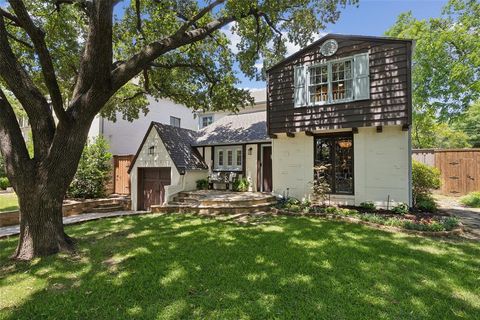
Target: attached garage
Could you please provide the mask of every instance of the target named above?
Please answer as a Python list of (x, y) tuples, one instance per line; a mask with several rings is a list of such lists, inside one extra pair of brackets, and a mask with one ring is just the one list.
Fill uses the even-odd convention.
[(198, 134), (194, 131), (153, 122), (149, 128), (140, 147), (132, 161), (129, 171), (131, 183), (132, 210), (149, 210), (152, 205), (161, 205), (169, 201), (172, 196), (178, 192), (196, 189), (196, 180), (208, 177), (208, 168), (196, 148), (191, 147)]
[(165, 203), (165, 187), (171, 184), (171, 167), (164, 167), (162, 168), (138, 168), (138, 191), (139, 189), (137, 205), (139, 210), (149, 210), (152, 205), (157, 205)]

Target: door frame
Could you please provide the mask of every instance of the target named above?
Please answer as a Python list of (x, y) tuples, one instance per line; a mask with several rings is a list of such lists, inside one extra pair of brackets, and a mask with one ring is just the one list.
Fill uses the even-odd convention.
[(263, 163), (264, 149), (266, 147), (270, 147), (271, 149), (271, 162), (272, 166), (271, 182), (270, 180), (272, 191), (270, 192), (273, 192), (273, 158), (272, 160), (273, 152), (273, 148), (272, 144), (261, 144), (260, 147), (260, 181), (256, 182), (260, 184), (260, 191), (263, 192), (264, 192), (263, 180), (264, 176), (264, 167)]

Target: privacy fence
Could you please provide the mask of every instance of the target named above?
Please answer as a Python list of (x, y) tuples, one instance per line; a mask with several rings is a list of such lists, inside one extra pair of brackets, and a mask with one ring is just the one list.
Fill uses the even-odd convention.
[(464, 195), (473, 191), (480, 191), (480, 149), (415, 149), (412, 155), (413, 159), (428, 165), (433, 166), (439, 169), (441, 173), (442, 185), (440, 190), (440, 194), (457, 196)]

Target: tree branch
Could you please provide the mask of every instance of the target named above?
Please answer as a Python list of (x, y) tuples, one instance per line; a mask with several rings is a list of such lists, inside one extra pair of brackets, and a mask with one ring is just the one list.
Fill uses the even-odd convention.
[(206, 15), (207, 13), (211, 11), (217, 6), (225, 2), (225, 0), (217, 0), (206, 6), (195, 15), (187, 21), (184, 25), (180, 27), (177, 33), (179, 34), (183, 33), (189, 29), (192, 26), (196, 24), (196, 22)]
[(34, 46), (29, 43), (23, 40), (16, 37), (10, 33), (7, 33), (8, 37), (15, 41), (32, 50), (34, 50)]
[(56, 76), (52, 60), (44, 38), (44, 32), (34, 24), (22, 1), (14, 1), (10, 0), (10, 5), (16, 14), (24, 29), (26, 31), (33, 43), (36, 51), (38, 55), (45, 83), (50, 95), (52, 106), (59, 121), (66, 122), (70, 120), (69, 116), (65, 111), (63, 104), (63, 100)]
[(26, 172), (27, 162), (30, 160), (27, 148), (20, 128), (13, 109), (1, 88), (0, 89), (0, 149), (1, 153), (4, 157), (7, 168), (7, 172), (9, 172), (9, 177), (14, 187), (16, 184), (16, 175), (21, 175)]
[(44, 157), (47, 153), (55, 132), (55, 125), (50, 108), (47, 101), (25, 70), (19, 63), (10, 46), (8, 40), (8, 33), (6, 29), (3, 16), (0, 16), (0, 75), (5, 82), (24, 108), (29, 118), (31, 124), (34, 141), (35, 157)]
[(153, 61), (160, 56), (168, 52), (176, 49), (182, 46), (201, 40), (216, 31), (239, 18), (243, 18), (254, 13), (251, 9), (248, 13), (240, 17), (229, 16), (219, 18), (208, 23), (204, 26), (193, 30), (187, 31), (181, 34), (180, 35), (177, 31), (174, 36), (167, 37), (159, 41), (154, 42), (144, 47), (141, 51), (130, 58), (130, 59), (119, 65), (112, 72), (112, 88), (114, 92), (135, 76)]
[[(97, 92), (111, 92), (111, 75), (113, 51), (112, 46), (113, 0), (104, 0), (102, 1), (94, 1), (88, 11), (88, 22), (89, 28), (84, 50), (81, 60), (78, 79), (73, 93), (73, 100), (78, 99), (83, 94), (90, 90)], [(89, 116), (91, 115), (88, 109)]]
[(18, 26), (22, 25), (16, 16), (1, 8), (0, 9), (0, 15), (8, 19), (14, 23)]

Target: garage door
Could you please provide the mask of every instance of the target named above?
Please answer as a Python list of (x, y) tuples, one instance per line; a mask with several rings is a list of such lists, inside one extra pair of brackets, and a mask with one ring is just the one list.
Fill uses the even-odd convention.
[(138, 208), (141, 210), (149, 210), (152, 205), (158, 205), (162, 204), (165, 200), (165, 186), (170, 185), (171, 181), (171, 167), (165, 167), (163, 168), (139, 168), (138, 177), (139, 175), (139, 187)]

